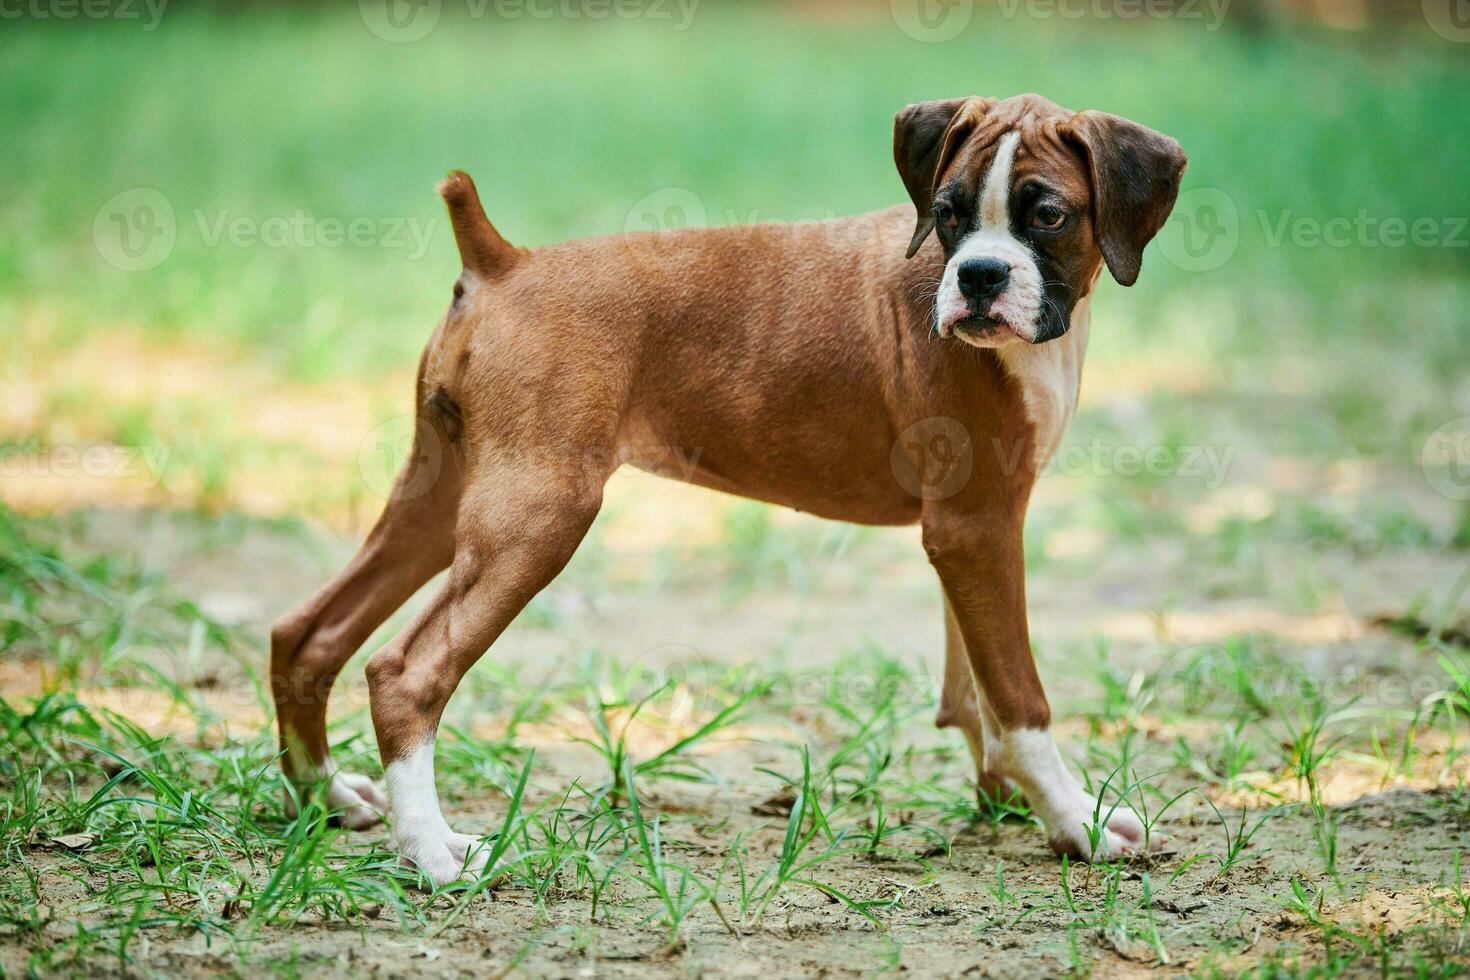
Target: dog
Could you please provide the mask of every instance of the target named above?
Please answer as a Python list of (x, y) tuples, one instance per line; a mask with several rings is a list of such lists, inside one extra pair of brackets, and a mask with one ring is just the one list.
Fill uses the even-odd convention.
[[(285, 774), (303, 793), (316, 786), (347, 827), (366, 828), (392, 812), (393, 847), (435, 884), (484, 874), (485, 848), (448, 826), (438, 803), (433, 752), (441, 714), (461, 679), (529, 600), (561, 571), (598, 513), (605, 481), (623, 463), (836, 520), (876, 525), (917, 524), (944, 597), (946, 661), (937, 725), (962, 729), (974, 759), (979, 791), (996, 797), (1019, 791), (1042, 823), (1053, 850), (1085, 860), (1156, 847), (1132, 809), (1098, 802), (1067, 768), (1050, 733), (1051, 712), (1030, 651), (1021, 534), (1031, 488), (1074, 412), (1088, 336), (1090, 299), (1104, 267), (1125, 287), (1138, 278), (1143, 250), (1169, 217), (1187, 160), (1177, 141), (1134, 122), (1098, 111), (1073, 112), (1033, 94), (1003, 100), (974, 97), (911, 104), (895, 115), (892, 153), (911, 202), (854, 218), (819, 222), (673, 230), (585, 239), (528, 250), (511, 245), (488, 221), (472, 180), (457, 170), (439, 185), (464, 267), (418, 365), (414, 444), (381, 517), (348, 567), (307, 602), (273, 625), (270, 668)], [(443, 568), (448, 576), (426, 608), (366, 663), (371, 712), (387, 786), (334, 767), (325, 734), (327, 696), (339, 669), (397, 607)]]

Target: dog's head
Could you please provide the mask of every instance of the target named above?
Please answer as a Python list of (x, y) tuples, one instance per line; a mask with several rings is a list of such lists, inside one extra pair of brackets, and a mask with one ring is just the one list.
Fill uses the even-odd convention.
[(895, 117), (894, 150), (896, 165), (917, 210), (917, 225), (907, 254), (912, 258), (931, 231), (937, 234), (946, 262), (936, 298), (935, 319), (938, 332), (982, 348), (1018, 340), (1037, 344), (1062, 336), (1069, 328), (1072, 309), (1093, 287), (1104, 260), (1115, 279), (1126, 287), (1137, 279), (1144, 247), (1162, 227), (1173, 206), (1187, 158), (1175, 140), (1123, 118), (1093, 111), (1071, 112), (1037, 95), (1024, 95), (1005, 100), (966, 98), (908, 105)]

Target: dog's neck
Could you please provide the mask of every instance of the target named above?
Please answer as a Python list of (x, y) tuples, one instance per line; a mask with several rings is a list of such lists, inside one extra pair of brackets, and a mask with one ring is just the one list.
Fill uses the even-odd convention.
[[(1054, 455), (1076, 410), (1083, 364), (1088, 344), (1091, 301), (1103, 271), (1100, 265), (1084, 294), (1071, 311), (1069, 329), (1062, 337), (1040, 344), (1013, 343), (994, 349), (995, 356), (1005, 372), (1020, 388), (1027, 417), (1034, 429), (1034, 473), (1039, 473)], [(919, 315), (931, 331), (930, 342), (964, 346), (959, 340), (940, 339), (934, 332), (934, 309), (931, 294), (944, 268), (944, 259), (936, 243), (928, 242), (905, 268), (908, 278), (903, 285), (906, 296), (917, 300)], [(972, 355), (979, 352), (965, 348), (964, 353)]]
[(1026, 411), (1035, 431), (1035, 468), (1037, 472), (1048, 463), (1056, 451), (1076, 408), (1090, 325), (1090, 295), (1077, 302), (1071, 315), (1069, 331), (1061, 337), (1039, 345), (1011, 344), (998, 349), (999, 360), (1007, 372), (1020, 386)]

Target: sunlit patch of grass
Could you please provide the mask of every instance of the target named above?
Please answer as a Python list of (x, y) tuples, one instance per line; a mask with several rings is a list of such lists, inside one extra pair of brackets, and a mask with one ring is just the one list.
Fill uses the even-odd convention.
[[(714, 679), (726, 679), (730, 685), (713, 684), (698, 689), (677, 676), (667, 677), (641, 670), (642, 664), (629, 671), (603, 658), (588, 656), (582, 660), (583, 711), (590, 722), (590, 737), (572, 734), (572, 740), (593, 749), (605, 764), (607, 780), (599, 792), (611, 790), (616, 799), (632, 777), (701, 781), (710, 777), (690, 750), (749, 716), (751, 706), (769, 690), (769, 681), (744, 682), (751, 680), (745, 672), (714, 669)], [(643, 752), (629, 741), (636, 726)]]
[[(50, 523), (26, 521), (0, 504), (0, 635), (0, 651), (18, 658), (39, 658), (50, 685), (99, 683), (114, 684), (125, 681), (162, 686), (176, 696), (184, 696), (179, 684), (207, 681), (203, 660), (205, 649), (232, 655), (242, 649), (228, 630), (205, 615), (194, 602), (169, 590), (158, 578), (140, 573), (128, 560), (102, 555), (75, 562), (59, 551), (60, 530)], [(173, 670), (158, 670), (165, 661)]]
[[(114, 713), (95, 710), (64, 695), (50, 695), (27, 708), (0, 701), (6, 748), (1, 765), (10, 771), (11, 789), (0, 816), (0, 839), (30, 884), (31, 902), (45, 898), (41, 883), (47, 877), (86, 883), (88, 894), (72, 911), (78, 930), (67, 942), (37, 947), (32, 965), (56, 967), (104, 954), (131, 964), (135, 941), (149, 932), (199, 933), (225, 943), (259, 925), (313, 918), (357, 918), (367, 904), (410, 910), (382, 852), (340, 846), (344, 832), (329, 825), (324, 812), (308, 806), (296, 820), (285, 820), (280, 809), (282, 787), (273, 765), (274, 749), (266, 736), (212, 748), (149, 735)], [(4, 921), (37, 924), (14, 908)]]

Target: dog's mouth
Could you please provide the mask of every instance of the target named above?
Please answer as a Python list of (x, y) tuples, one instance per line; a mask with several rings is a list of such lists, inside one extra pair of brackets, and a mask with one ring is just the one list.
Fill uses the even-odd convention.
[(951, 325), (952, 334), (962, 341), (978, 346), (992, 346), (1019, 337), (1009, 323), (992, 317), (976, 315), (969, 315), (954, 321)]

